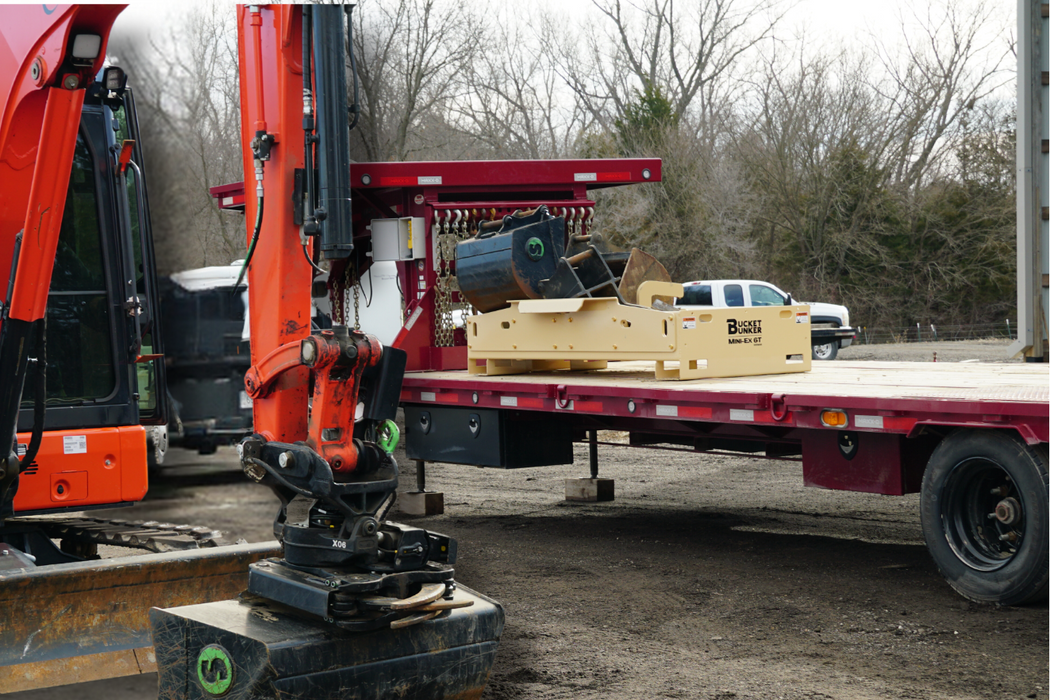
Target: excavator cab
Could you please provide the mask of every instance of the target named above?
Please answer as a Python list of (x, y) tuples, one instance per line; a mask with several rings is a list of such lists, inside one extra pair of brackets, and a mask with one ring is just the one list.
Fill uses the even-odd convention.
[[(37, 347), (25, 383), (18, 420), (18, 454), (24, 456), (32, 440), (34, 428), (41, 431), (40, 448), (32, 462), (21, 472), (13, 505), (14, 515), (26, 515), (128, 505), (144, 497), (147, 485), (147, 426), (166, 424), (166, 389), (158, 322), (159, 299), (142, 154), (132, 90), (124, 88), (119, 69), (106, 69), (85, 96), (47, 303), (44, 343)], [(44, 563), (58, 556), (39, 541), (37, 560)]]

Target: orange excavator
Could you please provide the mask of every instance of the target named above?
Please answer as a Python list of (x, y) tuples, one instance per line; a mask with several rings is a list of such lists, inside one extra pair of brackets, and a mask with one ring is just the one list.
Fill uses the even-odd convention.
[[(142, 162), (131, 96), (122, 69), (102, 66), (110, 29), (123, 6), (43, 6), (0, 7), (0, 279), (0, 436), (0, 565), (0, 665), (20, 672), (26, 683), (0, 687), (2, 691), (53, 684), (56, 666), (65, 682), (118, 675), (118, 664), (158, 667), (162, 697), (344, 697), (348, 687), (359, 697), (479, 697), (492, 664), (504, 620), (498, 604), (455, 584), (456, 542), (447, 536), (385, 520), (396, 495), (398, 468), (392, 454), (399, 438), (394, 421), (407, 354), (341, 322), (324, 332), (311, 329), (311, 287), (327, 260), (333, 306), (342, 303), (362, 252), (355, 248), (351, 204), (346, 39), (348, 10), (340, 6), (238, 6), (243, 152), (250, 191), (246, 199), (252, 366), (245, 381), (254, 409), (254, 433), (239, 446), (245, 473), (275, 491), (282, 503), (273, 528), (282, 550), (244, 544), (124, 558), (117, 565), (93, 558), (97, 544), (121, 538), (172, 543), (188, 533), (152, 522), (126, 534), (119, 525), (30, 517), (134, 503), (146, 494), (146, 427), (166, 422), (155, 278)], [(98, 618), (132, 634), (100, 634)], [(151, 630), (142, 630), (143, 605), (153, 605)], [(212, 601), (238, 593), (247, 568), (247, 592), (238, 599)], [(39, 603), (41, 590), (51, 598), (47, 611)]]

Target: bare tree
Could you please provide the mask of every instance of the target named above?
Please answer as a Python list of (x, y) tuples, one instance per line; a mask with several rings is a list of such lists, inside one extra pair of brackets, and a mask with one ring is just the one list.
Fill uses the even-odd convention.
[[(595, 119), (610, 130), (615, 119), (622, 116), (637, 94), (642, 93), (650, 86), (658, 87), (671, 103), (673, 114), (680, 120), (690, 115), (695, 125), (706, 125), (723, 108), (727, 88), (742, 56), (771, 37), (777, 17), (771, 15), (780, 3), (773, 0), (746, 2), (739, 0), (705, 0), (677, 3), (673, 0), (644, 0), (626, 5), (622, 0), (593, 0), (605, 32), (591, 34), (585, 39), (550, 47), (551, 52), (559, 50), (561, 75)], [(579, 52), (573, 45), (587, 45), (588, 52)]]
[(399, 0), (391, 3), (364, 1), (355, 12), (354, 39), (363, 108), (356, 133), (366, 159), (375, 161), (420, 158), (442, 146), (448, 131), (442, 125), (447, 121), (452, 102), (459, 96), (457, 75), (477, 54), (484, 32), (484, 23), (476, 13), (459, 3), (435, 0)]
[(216, 208), (208, 188), (243, 179), (240, 137), (239, 91), (235, 16), (230, 7), (213, 3), (193, 7), (179, 24), (157, 41), (140, 41), (115, 48), (127, 66), (135, 94), (152, 192), (151, 201), (153, 226), (159, 266), (163, 272), (210, 264), (226, 264), (243, 253), (245, 237), (243, 221)]
[(745, 161), (754, 184), (764, 195), (760, 231), (768, 231), (766, 270), (774, 272), (777, 260), (791, 259), (799, 273), (793, 280), (777, 280), (805, 292), (836, 293), (835, 282), (845, 274), (882, 274), (872, 263), (878, 260), (877, 239), (871, 236), (873, 222), (877, 221), (886, 178), (879, 161), (887, 139), (887, 128), (881, 123), (877, 97), (869, 87), (865, 57), (842, 54), (801, 59), (802, 51), (792, 61), (769, 61), (756, 86), (760, 98), (750, 128), (738, 139), (737, 154)]
[(587, 129), (590, 118), (559, 78), (553, 56), (541, 47), (557, 42), (558, 26), (549, 14), (527, 16), (516, 6), (502, 5), (494, 19), (494, 28), (487, 33), (484, 47), (474, 59), (465, 64), (462, 71), (464, 98), (452, 103), (458, 126), (464, 134), (482, 142), (495, 158), (557, 158), (570, 156), (576, 135)]
[(895, 180), (905, 187), (916, 188), (937, 174), (944, 154), (951, 153), (945, 141), (957, 138), (960, 120), (976, 104), (1013, 79), (1006, 62), (1011, 58), (1011, 47), (1004, 37), (1004, 28), (991, 32), (1003, 11), (998, 3), (961, 0), (941, 0), (926, 4), (924, 14), (913, 9), (911, 23), (902, 16), (900, 23), (905, 41), (900, 55), (895, 57), (885, 45), (878, 46), (889, 80), (879, 89), (887, 100), (886, 116), (895, 122), (897, 130), (892, 163)]

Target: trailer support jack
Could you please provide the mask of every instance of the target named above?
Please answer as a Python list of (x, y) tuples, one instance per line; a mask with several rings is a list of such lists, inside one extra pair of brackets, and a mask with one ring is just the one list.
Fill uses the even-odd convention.
[(431, 516), (443, 514), (444, 510), (443, 503), (443, 492), (426, 491), (426, 473), (425, 460), (415, 460), (417, 489), (411, 492), (406, 492), (400, 495), (400, 508), (402, 512), (411, 515)]
[(565, 480), (565, 501), (593, 502), (612, 501), (615, 495), (614, 479), (599, 478), (599, 467), (597, 445), (597, 430), (593, 429), (588, 431), (588, 448), (590, 472), (590, 478), (573, 478)]

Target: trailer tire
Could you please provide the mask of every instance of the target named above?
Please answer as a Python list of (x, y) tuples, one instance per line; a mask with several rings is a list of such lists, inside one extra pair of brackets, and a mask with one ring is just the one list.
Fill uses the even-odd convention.
[(1029, 446), (1014, 433), (985, 430), (958, 430), (944, 439), (931, 455), (922, 483), (920, 516), (927, 548), (941, 573), (958, 593), (973, 601), (1003, 605), (1018, 605), (1047, 599), (1050, 526), (1048, 522), (1048, 445)]
[(836, 340), (832, 340), (825, 343), (812, 345), (812, 360), (830, 361), (836, 359), (839, 348), (839, 342)]

